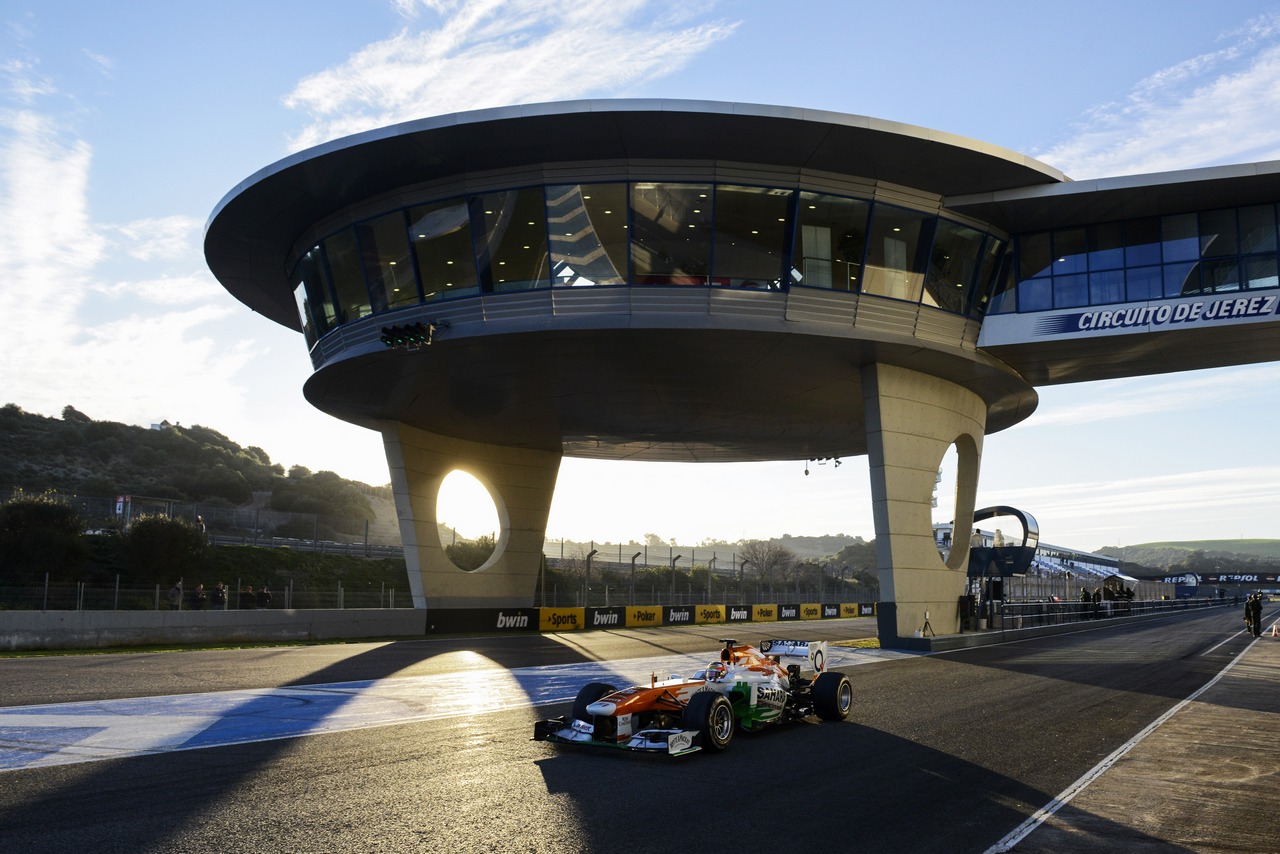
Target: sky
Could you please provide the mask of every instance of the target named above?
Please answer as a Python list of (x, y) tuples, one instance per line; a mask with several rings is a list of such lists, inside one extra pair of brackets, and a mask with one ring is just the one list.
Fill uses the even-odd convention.
[[(201, 254), (204, 225), (218, 202), (246, 177), (292, 153), (341, 136), (404, 120), (495, 106), (584, 98), (675, 98), (782, 105), (865, 115), (949, 132), (1026, 153), (1078, 179), (1280, 159), (1280, 2), (1162, 0), (1076, 3), (829, 0), (271, 0), (88, 2), (84, 0), (0, 0), (0, 402), (56, 418), (68, 404), (99, 421), (200, 424), (267, 451), (273, 461), (382, 485), (389, 478), (379, 435), (322, 414), (301, 396), (311, 366), (302, 337), (256, 315), (222, 290)], [(1086, 550), (1165, 540), (1279, 538), (1280, 468), (1271, 452), (1280, 422), (1280, 363), (1043, 388), (1032, 418), (986, 438), (977, 506), (1014, 505), (1035, 515), (1045, 542)], [(823, 534), (874, 537), (866, 457), (822, 466), (794, 462), (692, 465), (564, 460), (550, 514), (548, 537), (597, 542), (643, 541), (648, 534), (681, 544)], [(442, 499), (441, 519), (471, 537), (493, 530), (493, 505), (473, 489), (451, 489)], [(937, 521), (947, 521), (947, 471)]]

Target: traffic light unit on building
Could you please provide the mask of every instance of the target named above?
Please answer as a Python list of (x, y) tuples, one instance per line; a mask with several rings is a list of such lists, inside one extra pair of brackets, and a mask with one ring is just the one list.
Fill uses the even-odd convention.
[(423, 323), (419, 322), (414, 324), (383, 327), (380, 340), (387, 348), (416, 348), (430, 345), (437, 327), (435, 323)]

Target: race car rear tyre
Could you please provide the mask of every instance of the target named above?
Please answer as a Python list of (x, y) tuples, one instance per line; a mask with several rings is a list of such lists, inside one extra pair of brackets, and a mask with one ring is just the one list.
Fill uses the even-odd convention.
[(594, 682), (586, 684), (578, 693), (572, 706), (572, 714), (573, 718), (587, 722), (591, 722), (592, 716), (587, 710), (587, 706), (603, 697), (616, 692), (617, 688), (607, 683)]
[(817, 715), (824, 720), (835, 721), (847, 719), (850, 713), (852, 704), (852, 688), (850, 680), (844, 674), (828, 671), (818, 675), (811, 688), (814, 708)]
[(695, 730), (701, 734), (701, 748), (714, 752), (723, 751), (732, 740), (735, 726), (735, 719), (731, 703), (724, 695), (710, 691), (703, 691), (693, 695), (683, 712), (682, 724), (685, 729)]

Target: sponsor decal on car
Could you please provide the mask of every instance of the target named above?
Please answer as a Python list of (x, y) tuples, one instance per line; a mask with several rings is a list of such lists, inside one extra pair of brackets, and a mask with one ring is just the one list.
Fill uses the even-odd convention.
[(693, 733), (689, 732), (677, 732), (670, 735), (668, 739), (668, 752), (674, 754), (689, 751), (693, 746)]

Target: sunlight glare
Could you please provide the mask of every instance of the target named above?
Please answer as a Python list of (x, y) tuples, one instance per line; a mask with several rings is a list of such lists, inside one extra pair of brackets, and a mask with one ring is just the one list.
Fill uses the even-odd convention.
[(443, 480), (437, 499), (437, 517), (441, 524), (455, 530), (459, 536), (473, 540), (482, 536), (500, 537), (499, 519), (495, 502), (483, 484), (470, 474), (456, 469)]

